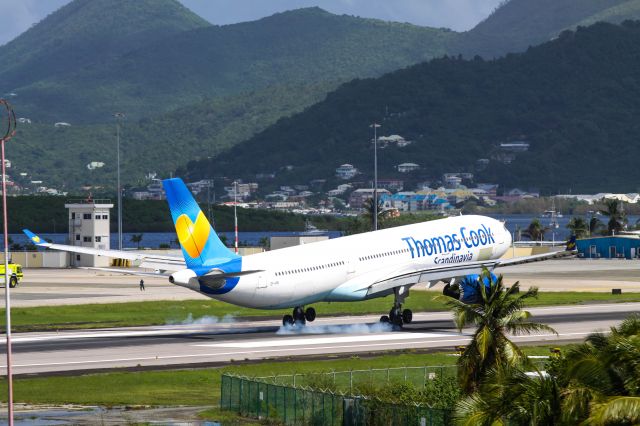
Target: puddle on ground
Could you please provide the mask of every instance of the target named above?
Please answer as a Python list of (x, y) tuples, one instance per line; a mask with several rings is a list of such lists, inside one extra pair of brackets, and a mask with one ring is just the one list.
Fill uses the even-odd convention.
[[(138, 407), (116, 407), (110, 408), (91, 406), (36, 406), (24, 404), (14, 404), (14, 424), (22, 426), (46, 426), (87, 424), (112, 425), (132, 424), (175, 425), (221, 426), (220, 423), (199, 420), (196, 414), (210, 407), (158, 407), (154, 408)], [(6, 405), (1, 407), (0, 424), (5, 425), (7, 421)]]

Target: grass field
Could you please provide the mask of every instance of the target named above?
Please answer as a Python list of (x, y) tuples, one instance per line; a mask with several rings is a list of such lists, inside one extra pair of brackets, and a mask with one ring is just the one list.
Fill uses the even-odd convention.
[[(458, 358), (447, 353), (420, 354), (414, 353), (395, 353), (393, 354), (364, 358), (356, 357), (319, 360), (272, 362), (233, 365), (225, 368), (185, 370), (131, 372), (118, 372), (72, 376), (63, 376), (20, 378), (14, 380), (14, 393), (16, 402), (39, 404), (69, 404), (114, 406), (137, 405), (164, 406), (187, 405), (191, 406), (218, 405), (220, 396), (220, 378), (223, 371), (249, 376), (268, 376), (282, 374), (335, 371), (347, 371), (352, 369), (365, 370), (371, 368), (382, 368), (412, 366), (434, 366), (455, 364)], [(523, 347), (529, 355), (548, 355), (550, 346)], [(0, 398), (6, 403), (6, 382), (3, 378), (0, 382)]]
[[(225, 316), (242, 317), (262, 317), (281, 318), (285, 310), (271, 311), (242, 308), (213, 300), (193, 300), (189, 301), (134, 302), (111, 304), (94, 304), (25, 308), (12, 308), (12, 329), (16, 331), (55, 330), (155, 325), (184, 322), (189, 317), (196, 319), (205, 316), (214, 316), (222, 320)], [(528, 306), (624, 302), (640, 302), (640, 293), (627, 293), (620, 295), (613, 295), (605, 293), (573, 292), (540, 293), (537, 300), (531, 300)], [(375, 314), (387, 313), (392, 304), (392, 296), (362, 302), (340, 303), (322, 303), (314, 304), (318, 315)], [(405, 306), (417, 312), (446, 310), (443, 301), (434, 299), (440, 292), (422, 291), (414, 291), (408, 299)], [(0, 325), (4, 325), (4, 308), (0, 312)]]

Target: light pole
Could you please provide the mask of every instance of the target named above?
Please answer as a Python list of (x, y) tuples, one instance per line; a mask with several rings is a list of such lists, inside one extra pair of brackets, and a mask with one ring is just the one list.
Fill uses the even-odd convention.
[(10, 291), (9, 269), (8, 262), (8, 219), (6, 197), (6, 177), (5, 154), (5, 143), (15, 135), (17, 122), (14, 111), (8, 102), (4, 99), (0, 99), (0, 104), (6, 109), (7, 117), (7, 125), (5, 133), (0, 140), (1, 150), (2, 172), (2, 191), (3, 213), (4, 249), (5, 283), (6, 333), (7, 374), (8, 394), (8, 425), (13, 426), (13, 394), (12, 371), (12, 361), (11, 356), (12, 352), (11, 339)]
[(118, 249), (122, 251), (122, 193), (120, 179), (120, 121), (125, 117), (124, 113), (118, 112), (113, 115), (116, 121), (116, 131), (117, 153), (117, 192), (118, 214)]
[(373, 216), (373, 230), (376, 231), (378, 230), (378, 207), (377, 188), (378, 184), (377, 173), (377, 128), (381, 127), (381, 125), (376, 123), (372, 123), (369, 127), (373, 128), (374, 132), (374, 194), (373, 201), (374, 207)]
[(237, 207), (237, 198), (238, 184), (237, 180), (235, 181), (234, 182), (234, 228), (235, 240), (234, 244), (235, 250), (235, 254), (238, 254), (238, 228)]

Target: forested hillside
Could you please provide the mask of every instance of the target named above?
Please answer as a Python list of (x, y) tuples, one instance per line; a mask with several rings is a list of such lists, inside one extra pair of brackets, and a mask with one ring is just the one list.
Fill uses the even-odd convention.
[(502, 56), (511, 52), (520, 52), (531, 46), (546, 42), (556, 37), (565, 29), (572, 29), (581, 24), (607, 20), (621, 22), (605, 12), (617, 7), (620, 17), (629, 14), (627, 19), (635, 17), (633, 11), (637, 12), (637, 1), (623, 0), (509, 0), (503, 2), (494, 13), (471, 30), (452, 39), (448, 49), (451, 53), (461, 53), (469, 57), (479, 55), (487, 59)]
[[(418, 65), (375, 79), (355, 80), (329, 95), (326, 100), (289, 119), (285, 119), (213, 160), (192, 163), (182, 173), (191, 177), (201, 176), (203, 170), (214, 169), (220, 173), (251, 178), (258, 172), (278, 172), (280, 182), (300, 183), (333, 175), (335, 167), (346, 162), (354, 164), (367, 175), (372, 158), (370, 122), (383, 121), (382, 134), (399, 134), (416, 142), (404, 148), (387, 149), (380, 154), (382, 176), (394, 175), (393, 165), (407, 161), (421, 164), (423, 178), (434, 178), (449, 171), (474, 171), (477, 159), (496, 157), (496, 144), (516, 139), (529, 141), (531, 150), (520, 155), (509, 166), (493, 159), (488, 169), (477, 174), (479, 179), (499, 182), (506, 186), (536, 187), (546, 191), (638, 190), (638, 171), (640, 120), (640, 22), (628, 22), (621, 26), (603, 24), (564, 33), (557, 39), (523, 53), (492, 61), (445, 58)], [(241, 169), (236, 163), (243, 158)]]
[[(563, 30), (602, 19), (616, 21), (640, 15), (640, 0), (510, 0), (470, 32), (460, 34), (451, 31), (345, 16), (337, 16), (315, 7), (282, 13), (253, 22), (222, 26), (212, 26), (174, 0), (74, 0), (0, 49), (0, 92), (9, 97), (19, 117), (31, 118), (32, 124), (23, 124), (8, 154), (15, 166), (11, 173), (28, 172), (28, 179), (44, 180), (45, 185), (71, 190), (85, 184), (114, 187), (115, 161), (113, 112), (126, 113), (123, 134), (123, 180), (129, 184), (137, 184), (145, 173), (154, 171), (164, 175), (187, 162), (218, 155), (226, 149), (248, 139), (283, 118), (308, 108), (341, 84), (354, 78), (373, 77), (448, 53), (452, 57), (461, 52), (470, 58), (477, 53), (491, 57), (554, 38)], [(374, 116), (399, 117), (390, 106), (398, 95), (390, 92), (388, 99), (378, 98)], [(384, 161), (397, 162), (406, 157), (402, 152), (388, 151)], [(444, 60), (454, 76), (463, 72), (456, 61)], [(103, 168), (90, 171), (84, 166), (92, 160), (107, 163)], [(306, 130), (298, 134), (299, 150), (307, 151)], [(350, 83), (349, 88), (369, 83), (371, 92), (377, 92), (376, 82), (359, 82)], [(53, 128), (55, 121), (71, 122), (71, 127)], [(345, 100), (358, 111), (363, 100)], [(356, 116), (359, 112), (344, 111), (343, 121)], [(441, 159), (451, 167), (459, 165), (459, 160)], [(461, 87), (450, 88), (455, 93), (470, 85), (465, 81)], [(361, 131), (358, 138), (369, 137)]]
[[(41, 72), (62, 62), (65, 71), (41, 76), (16, 68), (15, 72), (21, 78), (7, 78), (0, 88), (18, 93), (22, 114), (38, 121), (106, 122), (114, 111), (124, 111), (132, 120), (166, 112), (210, 98), (228, 96), (271, 86), (326, 81), (344, 81), (361, 76), (375, 76), (443, 54), (445, 41), (454, 33), (450, 31), (331, 14), (318, 8), (310, 8), (281, 13), (256, 21), (224, 26), (204, 25), (192, 30), (149, 39), (147, 43), (121, 43), (129, 48), (117, 55), (103, 54), (101, 45), (91, 42), (94, 38), (110, 45), (119, 43), (120, 38), (112, 35), (120, 30), (119, 16), (101, 0), (104, 21), (117, 23), (107, 35), (97, 31), (88, 37), (74, 25), (65, 21), (65, 31), (76, 32), (77, 37), (64, 44), (66, 54), (78, 56), (74, 62), (60, 61), (57, 56), (35, 52), (32, 56), (39, 62), (24, 64)], [(19, 52), (27, 50), (39, 39), (56, 39), (49, 30), (65, 9), (82, 6), (86, 0), (75, 0), (71, 4), (52, 15), (26, 33)], [(157, 16), (153, 5), (137, 14), (139, 3), (129, 0), (121, 0), (134, 16), (146, 17), (147, 26), (156, 27), (165, 21), (162, 16)], [(175, 0), (156, 0), (151, 3), (169, 7)], [(95, 56), (82, 55), (84, 47), (93, 51)], [(5, 80), (5, 74), (0, 69), (0, 81)], [(6, 55), (0, 50), (0, 59), (5, 60)], [(78, 48), (71, 43), (84, 43)]]
[[(158, 116), (135, 121), (123, 120), (121, 130), (121, 170), (123, 182), (133, 185), (146, 183), (142, 178), (151, 171), (165, 177), (177, 167), (195, 159), (211, 157), (263, 130), (281, 118), (294, 114), (323, 99), (326, 92), (335, 86), (334, 81), (316, 84), (277, 86), (232, 97), (208, 100)], [(115, 122), (104, 124), (85, 125), (55, 128), (52, 124), (22, 124), (8, 151), (8, 156), (12, 162), (10, 174), (19, 180), (18, 172), (29, 171), (28, 180), (43, 180), (43, 185), (72, 191), (84, 185), (113, 188), (116, 178), (116, 147)], [(92, 160), (105, 163), (104, 167), (90, 170), (86, 167)]]
[[(211, 25), (184, 7), (177, 0), (73, 0), (10, 42), (0, 47), (0, 93), (13, 92), (18, 94), (20, 102), (23, 88), (31, 87), (31, 91), (39, 91), (42, 98), (52, 96), (48, 81), (64, 75), (77, 72), (93, 64), (101, 66), (114, 58), (152, 42), (170, 38), (181, 32)], [(59, 103), (62, 99), (51, 99), (49, 106), (57, 102), (56, 109), (65, 108)]]

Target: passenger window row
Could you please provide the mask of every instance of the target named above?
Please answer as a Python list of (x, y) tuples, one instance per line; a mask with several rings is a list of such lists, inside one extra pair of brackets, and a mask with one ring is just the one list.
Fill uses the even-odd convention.
[(400, 250), (396, 250), (388, 252), (381, 253), (369, 255), (367, 256), (359, 257), (359, 261), (363, 261), (367, 260), (374, 259), (391, 256), (392, 255), (397, 255), (403, 253), (409, 252), (409, 250), (407, 249), (404, 249)]
[(281, 276), (309, 272), (325, 269), (331, 268), (343, 265), (346, 263), (343, 261), (340, 261), (327, 264), (307, 267), (296, 269), (286, 271), (276, 272), (276, 276)]

